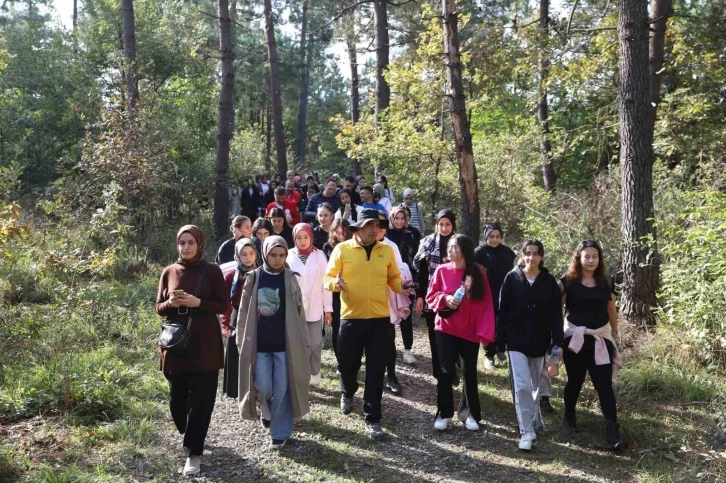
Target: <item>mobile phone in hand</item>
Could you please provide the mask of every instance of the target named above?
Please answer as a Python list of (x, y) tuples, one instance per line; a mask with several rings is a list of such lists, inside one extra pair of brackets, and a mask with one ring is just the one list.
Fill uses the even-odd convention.
[(172, 293), (175, 296), (180, 296), (185, 294), (185, 291), (180, 289), (175, 289), (177, 290), (172, 290), (171, 294)]

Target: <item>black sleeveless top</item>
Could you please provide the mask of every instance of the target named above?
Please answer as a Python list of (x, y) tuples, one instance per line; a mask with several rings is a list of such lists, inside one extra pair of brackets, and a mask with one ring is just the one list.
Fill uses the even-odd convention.
[(577, 326), (584, 326), (590, 329), (598, 329), (609, 322), (609, 317), (607, 309), (607, 305), (614, 291), (614, 285), (610, 277), (606, 277), (606, 282), (605, 287), (588, 287), (583, 285), (578, 281), (570, 280), (567, 276), (563, 276), (560, 280), (564, 287), (564, 293), (566, 296), (565, 314), (568, 321)]

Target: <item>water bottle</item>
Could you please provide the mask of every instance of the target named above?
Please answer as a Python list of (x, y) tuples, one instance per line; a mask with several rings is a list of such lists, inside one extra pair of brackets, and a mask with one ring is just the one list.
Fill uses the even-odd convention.
[(465, 293), (466, 288), (465, 287), (463, 283), (452, 296), (460, 303), (463, 300)]
[(547, 370), (548, 373), (551, 378), (555, 377), (559, 375), (559, 369), (561, 353), (561, 349), (555, 344), (552, 349), (551, 354), (550, 361)]

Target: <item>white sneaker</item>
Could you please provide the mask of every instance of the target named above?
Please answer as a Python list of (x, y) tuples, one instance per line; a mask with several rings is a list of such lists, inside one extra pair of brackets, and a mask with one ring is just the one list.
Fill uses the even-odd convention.
[(403, 355), (403, 359), (405, 363), (410, 364), (415, 364), (417, 361), (415, 357), (413, 355), (410, 350), (405, 350)]
[(537, 440), (537, 436), (536, 432), (532, 431), (533, 432), (527, 433), (530, 435), (530, 439), (533, 441)]
[(491, 360), (489, 357), (485, 357), (484, 362), (484, 368), (487, 370), (491, 370), (495, 369), (495, 364), (493, 358)]
[(186, 459), (186, 462), (183, 470), (183, 474), (187, 476), (196, 474), (200, 473), (200, 456), (191, 456)]
[(319, 385), (321, 380), (321, 376), (319, 372), (318, 374), (310, 375), (310, 385), (314, 385), (315, 386)]
[(480, 427), (478, 422), (474, 419), (472, 415), (469, 415), (466, 420), (465, 425), (468, 430), (473, 431), (479, 431)]
[(436, 430), (443, 431), (447, 429), (450, 422), (452, 418), (441, 418), (441, 416), (437, 416), (437, 417), (434, 423), (434, 427)]
[(532, 434), (534, 433), (527, 432), (522, 435), (520, 439), (519, 445), (519, 449), (525, 451), (530, 451), (532, 448)]

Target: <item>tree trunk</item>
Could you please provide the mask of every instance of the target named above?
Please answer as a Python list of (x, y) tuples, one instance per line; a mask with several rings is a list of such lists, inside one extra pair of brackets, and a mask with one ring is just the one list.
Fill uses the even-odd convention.
[(75, 32), (77, 28), (78, 10), (78, 0), (73, 0), (73, 8), (72, 27), (74, 32)]
[(307, 22), (308, 0), (302, 0), (302, 21), (300, 39), (300, 57), (301, 61), (300, 72), (300, 91), (298, 115), (297, 135), (296, 144), (296, 162), (298, 166), (304, 164), (305, 158), (306, 128), (308, 105), (309, 73), (309, 49), (306, 49), (307, 37)]
[(649, 60), (650, 69), (651, 89), (650, 101), (651, 105), (650, 114), (648, 119), (650, 132), (653, 133), (657, 114), (657, 107), (661, 100), (660, 94), (661, 82), (661, 70), (663, 65), (664, 57), (665, 36), (666, 32), (668, 18), (672, 13), (672, 0), (651, 0), (651, 13), (653, 22), (650, 26), (650, 46), (649, 51), (650, 55)]
[(459, 170), (459, 181), (461, 186), (462, 208), (462, 218), (459, 231), (471, 237), (475, 242), (479, 239), (480, 231), (480, 211), (478, 197), (477, 175), (473, 152), (471, 132), (467, 115), (462, 76), (462, 67), (459, 50), (460, 46), (458, 35), (458, 14), (456, 8), (456, 0), (442, 0), (443, 10), (445, 57), (447, 69), (448, 96), (450, 105)]
[(549, 0), (540, 0), (540, 6), (538, 64), (538, 98), (537, 113), (541, 134), (540, 148), (543, 179), (545, 190), (549, 192), (554, 191), (555, 187), (556, 179), (554, 168), (552, 162), (548, 107), (547, 88), (547, 80), (549, 64)]
[(272, 167), (272, 107), (268, 104), (266, 115), (265, 131), (265, 173), (270, 175)]
[[(618, 18), (618, 28), (621, 78), (619, 98), (620, 118), (620, 162), (622, 173), (622, 220), (621, 224), (623, 277), (621, 312), (623, 318), (634, 324), (650, 324), (654, 322), (652, 310), (656, 303), (656, 292), (659, 282), (659, 277), (655, 247), (656, 232), (653, 223), (654, 214), (652, 173), (654, 157), (653, 150), (653, 134), (646, 121), (651, 112), (651, 90), (648, 63), (648, 46), (649, 32), (647, 3), (637, 0), (621, 0)], [(653, 246), (645, 240), (652, 236)]]
[(275, 37), (273, 15), (272, 11), (271, 0), (264, 0), (264, 6), (265, 26), (267, 45), (270, 76), (270, 94), (272, 98), (272, 121), (274, 128), (274, 133), (277, 164), (277, 173), (284, 176), (288, 168), (286, 156), (286, 146), (282, 115), (282, 107), (278, 60)]
[(133, 111), (139, 104), (139, 98), (136, 57), (136, 47), (135, 26), (134, 9), (133, 0), (121, 0), (122, 18), (123, 18), (122, 35), (124, 55), (126, 63), (126, 74), (125, 79), (126, 87), (127, 103), (129, 111)]
[[(349, 58), (351, 73), (351, 90), (350, 99), (351, 119), (353, 124), (358, 123), (360, 118), (360, 108), (359, 81), (357, 65), (357, 51), (355, 29), (355, 18), (354, 9), (351, 9), (348, 14), (346, 29), (346, 41)], [(362, 175), (362, 167), (359, 159), (356, 158), (352, 160), (352, 170), (354, 176)]]
[(229, 194), (227, 174), (229, 167), (230, 142), (233, 135), (234, 123), (234, 54), (231, 35), (231, 23), (228, 0), (218, 0), (218, 16), (220, 39), (221, 65), (221, 86), (218, 113), (216, 162), (215, 194), (214, 201), (214, 231), (217, 242), (221, 242), (227, 235), (229, 220)]
[(374, 0), (375, 32), (376, 56), (376, 117), (379, 122), (382, 111), (389, 107), (390, 101), (390, 89), (388, 84), (384, 77), (384, 73), (389, 64), (389, 41), (387, 11), (387, 0)]

